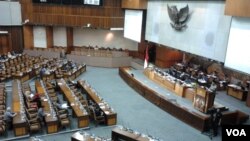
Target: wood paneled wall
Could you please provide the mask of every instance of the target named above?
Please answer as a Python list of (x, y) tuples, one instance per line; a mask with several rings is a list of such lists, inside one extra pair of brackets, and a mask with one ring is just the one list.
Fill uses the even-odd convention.
[(250, 17), (250, 0), (226, 0), (225, 11), (225, 15), (237, 16), (244, 17)]
[(10, 34), (8, 33), (6, 34), (0, 34), (0, 54), (6, 54), (9, 50), (10, 49), (9, 44), (10, 43), (9, 38)]
[(24, 48), (26, 49), (30, 49), (34, 48), (34, 44), (33, 33), (33, 26), (23, 26), (23, 30), (24, 40)]
[(73, 6), (67, 5), (34, 4), (33, 5), (32, 0), (20, 0), (21, 4), (23, 21), (28, 18), (30, 22), (28, 24), (52, 25), (73, 26), (83, 26), (87, 24), (87, 23), (91, 23), (92, 26), (96, 28), (124, 27), (124, 11), (121, 7), (121, 0), (104, 0), (103, 6)]
[(181, 62), (183, 58), (183, 53), (180, 51), (179, 51), (172, 49), (162, 46), (158, 46), (156, 49), (156, 63), (155, 61), (156, 66), (158, 66), (164, 68), (173, 66), (176, 62)]
[(122, 0), (122, 8), (131, 9), (147, 9), (147, 4), (148, 0)]
[(47, 48), (52, 48), (53, 46), (53, 27), (49, 26), (46, 27), (46, 32), (47, 44)]
[(67, 40), (67, 53), (68, 53), (72, 52), (70, 51), (73, 50), (73, 28), (69, 27), (66, 28)]
[[(8, 34), (7, 34), (2, 37), (1, 37), (0, 44), (1, 49), (3, 45), (5, 47), (7, 47), (2, 50), (5, 52), (11, 51), (22, 52), (23, 48), (23, 36), (22, 27), (20, 26), (2, 26), (1, 28), (0, 26), (0, 31), (8, 31)], [(0, 53), (2, 53), (1, 50)], [(0, 35), (0, 37), (1, 36), (3, 35)]]

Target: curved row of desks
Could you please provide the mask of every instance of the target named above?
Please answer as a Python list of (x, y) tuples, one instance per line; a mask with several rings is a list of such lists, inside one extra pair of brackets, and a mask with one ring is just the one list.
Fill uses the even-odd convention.
[[(205, 131), (209, 129), (210, 121), (210, 116), (208, 115), (203, 114), (198, 111), (196, 112), (189, 109), (181, 105), (176, 103), (170, 99), (144, 85), (144, 84), (133, 77), (129, 72), (129, 68), (119, 68), (119, 74), (124, 80), (124, 81), (134, 89), (142, 96), (148, 100), (152, 103), (159, 107), (173, 116), (186, 123), (200, 131)], [(237, 110), (235, 111), (229, 111), (222, 113), (222, 116), (221, 123), (226, 124), (239, 124), (246, 121), (249, 117), (245, 114)]]
[[(82, 55), (68, 54), (67, 57), (67, 59), (72, 60), (77, 63), (80, 63), (80, 65), (83, 61), (86, 65), (98, 67), (112, 67), (110, 68), (117, 67), (130, 66), (130, 65), (132, 58), (133, 57), (127, 56), (116, 55), (108, 56), (98, 56), (92, 55), (90, 54), (86, 56)], [(60, 52), (51, 52), (47, 50), (29, 50), (27, 49), (23, 51), (30, 56), (42, 56), (46, 58), (60, 58)]]

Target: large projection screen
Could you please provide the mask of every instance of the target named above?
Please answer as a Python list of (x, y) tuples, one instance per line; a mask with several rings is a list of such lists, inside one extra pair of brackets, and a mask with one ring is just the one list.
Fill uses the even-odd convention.
[(231, 68), (245, 73), (250, 74), (250, 54), (249, 56), (250, 50), (250, 19), (248, 18), (237, 17), (233, 17), (231, 25), (227, 50), (225, 62), (225, 67)]
[(14, 25), (20, 26), (22, 24), (21, 21), (21, 6), (19, 2), (2, 1), (0, 1), (0, 26), (3, 25), (3, 26)]
[(125, 14), (124, 27), (124, 37), (135, 41), (138, 42), (142, 41), (141, 40), (141, 36), (142, 22), (142, 18), (143, 12), (140, 10), (125, 10)]
[[(225, 2), (211, 1), (149, 1), (147, 10), (146, 31), (146, 35), (145, 39), (149, 41), (173, 48), (183, 51), (215, 60), (220, 62), (224, 62), (225, 58), (226, 51), (231, 20), (232, 17), (224, 15)], [(172, 6), (176, 6), (178, 10), (186, 6), (188, 3), (190, 16), (187, 22), (187, 28), (181, 31), (177, 31), (169, 24), (172, 22), (169, 17), (167, 5)]]

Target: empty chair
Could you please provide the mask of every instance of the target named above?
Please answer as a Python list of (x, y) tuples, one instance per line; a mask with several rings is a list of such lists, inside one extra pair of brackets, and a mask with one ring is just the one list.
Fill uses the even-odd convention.
[(6, 128), (6, 124), (3, 122), (1, 123), (0, 124), (0, 135), (2, 135), (6, 136), (7, 134), (6, 130), (7, 132)]
[(41, 131), (42, 127), (41, 129), (41, 125), (37, 119), (33, 120), (35, 119), (32, 120), (28, 120), (27, 118), (27, 121), (30, 133)]
[(4, 105), (0, 105), (0, 110), (5, 110), (6, 108), (6, 106)]
[(67, 114), (60, 114), (62, 115), (58, 115), (59, 121), (60, 121), (60, 125), (62, 128), (65, 127), (69, 126), (71, 128), (70, 120), (69, 119)]

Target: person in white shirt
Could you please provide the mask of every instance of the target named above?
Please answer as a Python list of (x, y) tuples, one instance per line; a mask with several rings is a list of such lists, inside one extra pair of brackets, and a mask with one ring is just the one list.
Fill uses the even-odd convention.
[(213, 80), (209, 88), (209, 90), (213, 92), (216, 92), (217, 86)]

